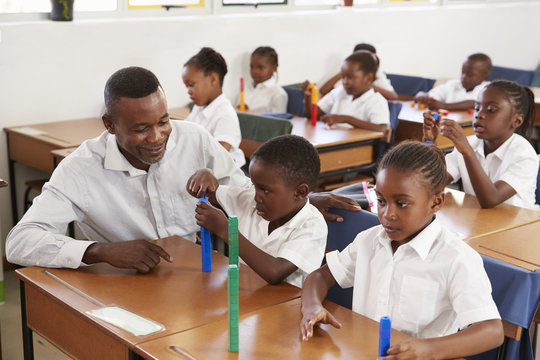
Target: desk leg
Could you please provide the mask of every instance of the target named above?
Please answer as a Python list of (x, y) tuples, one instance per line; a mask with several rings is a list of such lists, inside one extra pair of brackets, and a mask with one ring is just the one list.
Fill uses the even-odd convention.
[(14, 161), (10, 159), (8, 159), (9, 177), (10, 181), (11, 201), (12, 215), (13, 227), (18, 221), (17, 200), (16, 191), (15, 174), (15, 170)]
[(24, 360), (34, 360), (33, 343), (33, 337), (32, 332), (27, 325), (26, 310), (25, 285), (24, 281), (20, 281), (20, 292), (21, 314), (22, 333), (23, 339), (23, 348)]
[(144, 358), (139, 355), (138, 354), (131, 350), (129, 352), (129, 360), (144, 360)]

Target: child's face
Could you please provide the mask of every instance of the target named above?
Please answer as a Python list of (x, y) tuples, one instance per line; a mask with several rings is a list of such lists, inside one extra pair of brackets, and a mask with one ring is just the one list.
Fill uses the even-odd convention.
[(251, 180), (255, 187), (256, 192), (255, 195), (257, 214), (269, 222), (273, 223), (279, 227), (288, 221), (302, 208), (305, 203), (305, 197), (297, 187), (291, 185), (284, 180), (278, 167), (255, 157), (252, 161), (249, 168), (249, 172)]
[(273, 76), (274, 72), (277, 71), (277, 66), (271, 62), (270, 58), (267, 56), (256, 54), (251, 55), (250, 68), (250, 74), (255, 84), (261, 83), (269, 79)]
[(192, 102), (198, 106), (206, 106), (218, 96), (220, 87), (218, 75), (215, 73), (210, 73), (209, 75), (205, 75), (203, 71), (191, 65), (188, 65), (183, 68), (182, 74), (182, 78)]
[(356, 98), (364, 93), (370, 89), (373, 82), (373, 74), (367, 74), (360, 70), (358, 64), (354, 62), (345, 61), (341, 67), (342, 81), (343, 86), (347, 94), (351, 95)]
[(481, 92), (478, 99), (475, 103), (475, 110), (472, 124), (475, 135), (480, 139), (487, 140), (491, 142), (495, 142), (500, 145), (513, 134), (514, 130), (522, 124), (523, 120), (523, 115), (514, 111), (511, 103), (502, 91), (493, 87), (488, 87)]
[(462, 68), (461, 81), (462, 85), (467, 91), (471, 91), (475, 87), (480, 84), (488, 78), (489, 74), (486, 68), (485, 62), (477, 60), (468, 60), (463, 63)]
[(376, 186), (378, 218), (385, 230), (387, 235), (391, 240), (398, 241), (400, 245), (409, 241), (413, 238), (431, 222), (436, 211), (438, 211), (444, 202), (444, 192), (433, 195), (431, 190), (423, 180), (421, 174), (413, 172), (406, 172), (390, 167), (378, 172)]

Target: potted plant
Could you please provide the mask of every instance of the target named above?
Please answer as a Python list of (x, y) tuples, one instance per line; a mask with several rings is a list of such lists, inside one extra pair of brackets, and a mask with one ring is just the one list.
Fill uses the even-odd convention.
[(56, 21), (73, 21), (73, 8), (74, 0), (51, 0), (51, 8), (50, 19)]

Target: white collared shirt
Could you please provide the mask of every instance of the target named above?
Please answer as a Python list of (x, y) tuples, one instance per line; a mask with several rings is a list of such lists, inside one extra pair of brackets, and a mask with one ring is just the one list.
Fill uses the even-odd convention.
[(245, 164), (245, 157), (242, 151), (239, 147), (242, 139), (238, 117), (234, 108), (224, 94), (221, 94), (209, 104), (205, 106), (199, 106), (195, 105), (189, 115), (185, 120), (197, 123), (205, 128), (220, 142), (224, 142), (231, 145), (230, 153), (238, 167), (240, 167)]
[[(171, 120), (172, 131), (168, 141), (164, 157), (158, 162), (150, 165), (148, 172), (133, 167), (119, 150), (115, 136), (105, 131), (99, 137), (86, 141), (75, 151), (63, 160), (55, 170), (49, 182), (44, 185), (42, 192), (21, 220), (10, 232), (6, 241), (6, 251), (9, 261), (18, 264), (76, 268), (81, 265), (82, 256), (91, 242), (111, 242), (141, 239), (151, 240), (176, 235), (194, 239), (194, 233), (199, 229), (195, 221), (195, 207), (198, 200), (187, 193), (186, 184), (190, 176), (201, 168), (210, 168), (221, 183), (230, 183), (240, 186), (250, 186), (249, 180), (235, 164), (224, 148), (204, 129), (198, 125), (183, 121)], [(89, 241), (75, 240), (65, 235), (67, 227), (71, 220), (75, 222)]]
[[(540, 209), (535, 203), (536, 182), (539, 166), (539, 162), (538, 157), (534, 149), (526, 139), (519, 135), (514, 133), (497, 149), (486, 157), (484, 154), (484, 141), (473, 135), (466, 138), (473, 149), (476, 157), (480, 163), (484, 171), (492, 182), (503, 181), (512, 187), (517, 193), (504, 202), (508, 204), (538, 210)], [(469, 194), (476, 195), (462, 154), (455, 149), (449, 154), (445, 158), (448, 173), (452, 176), (454, 182), (458, 181), (461, 177), (464, 191)]]
[(288, 222), (277, 228), (268, 234), (268, 221), (256, 214), (255, 189), (248, 189), (231, 186), (219, 186), (216, 195), (217, 200), (229, 216), (238, 216), (239, 232), (258, 248), (275, 257), (282, 257), (295, 265), (299, 268), (284, 280), (285, 281), (300, 288), (308, 274), (320, 267), (325, 252), (327, 235), (327, 225), (321, 213), (308, 200), (301, 210), (292, 218)]
[(429, 91), (428, 95), (436, 100), (441, 101), (445, 103), (454, 103), (469, 100), (477, 101), (479, 93), (489, 84), (489, 81), (485, 81), (475, 87), (471, 91), (467, 91), (462, 85), (460, 79), (452, 79), (441, 85), (436, 87)]
[(336, 251), (326, 254), (326, 260), (332, 274), (339, 285), (345, 288), (353, 286), (353, 310), (376, 321), (383, 316), (390, 316), (393, 328), (420, 338), (428, 338), (449, 335), (475, 322), (500, 318), (495, 304), (491, 296), (491, 284), (485, 272), (480, 255), (459, 238), (456, 234), (442, 228), (436, 219), (411, 241), (399, 247), (396, 252), (392, 253), (391, 242), (381, 225), (376, 226), (358, 234), (354, 241), (340, 253)]
[(285, 90), (277, 84), (277, 77), (274, 75), (269, 79), (261, 83), (254, 85), (252, 81), (247, 82), (244, 92), (244, 99), (245, 103), (251, 111), (263, 113), (273, 112), (274, 113), (285, 113), (287, 109), (288, 96)]
[(375, 124), (385, 124), (389, 125), (389, 110), (387, 101), (381, 94), (376, 92), (372, 88), (354, 100), (352, 95), (348, 95), (343, 86), (339, 86), (323, 97), (318, 103), (319, 108), (326, 114), (341, 115), (346, 115)]

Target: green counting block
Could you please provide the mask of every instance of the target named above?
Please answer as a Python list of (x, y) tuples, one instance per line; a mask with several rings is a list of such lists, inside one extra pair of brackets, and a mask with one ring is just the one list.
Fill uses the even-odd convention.
[[(229, 336), (229, 352), (239, 352), (239, 271), (238, 264), (230, 264), (228, 267), (228, 314)], [(229, 219), (229, 242), (231, 238), (230, 225), (231, 221)], [(236, 236), (238, 233), (236, 229)]]
[(228, 226), (229, 251), (229, 264), (234, 264), (238, 265), (238, 217), (229, 217)]

